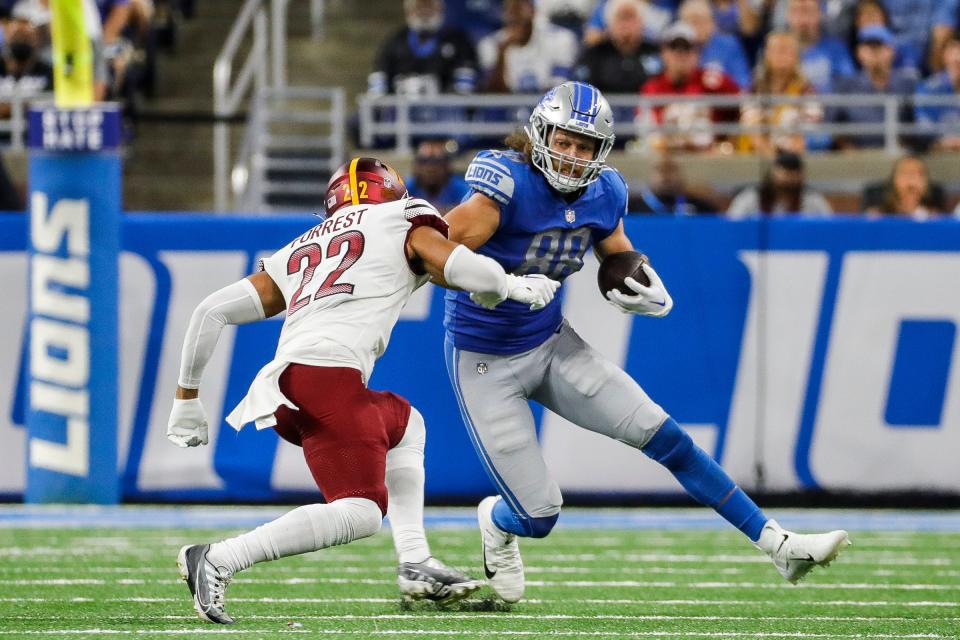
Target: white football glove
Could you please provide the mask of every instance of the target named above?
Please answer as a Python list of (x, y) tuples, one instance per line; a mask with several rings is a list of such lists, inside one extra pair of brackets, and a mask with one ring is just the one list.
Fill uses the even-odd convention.
[(194, 399), (175, 399), (168, 422), (166, 434), (168, 439), (175, 445), (184, 448), (208, 444), (208, 424), (204, 409), (198, 397)]
[(488, 309), (493, 309), (507, 298), (529, 305), (531, 310), (539, 310), (546, 306), (553, 298), (561, 283), (540, 274), (521, 276), (506, 274), (507, 290), (506, 298), (501, 297), (498, 293), (489, 292), (479, 293), (470, 293), (470, 299), (475, 303)]
[(538, 310), (543, 308), (551, 302), (561, 283), (541, 274), (535, 274), (520, 276), (507, 274), (508, 286), (508, 298), (529, 305), (530, 310)]
[(673, 301), (659, 277), (650, 264), (646, 263), (641, 266), (651, 281), (649, 286), (644, 286), (631, 277), (627, 277), (623, 280), (627, 287), (634, 291), (636, 295), (627, 295), (617, 289), (613, 289), (607, 292), (607, 297), (611, 304), (624, 312), (656, 317), (662, 317), (668, 314), (673, 306)]

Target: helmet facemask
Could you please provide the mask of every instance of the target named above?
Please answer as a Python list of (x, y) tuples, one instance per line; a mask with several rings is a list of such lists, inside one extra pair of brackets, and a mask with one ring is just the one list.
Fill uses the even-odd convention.
[[(531, 115), (530, 124), (525, 130), (532, 143), (532, 162), (541, 172), (552, 188), (563, 193), (571, 193), (587, 186), (599, 178), (614, 142), (612, 111), (598, 90), (586, 83), (568, 82), (552, 89), (543, 97)], [(594, 139), (595, 146), (592, 158), (584, 159), (552, 149), (551, 145), (558, 130)]]

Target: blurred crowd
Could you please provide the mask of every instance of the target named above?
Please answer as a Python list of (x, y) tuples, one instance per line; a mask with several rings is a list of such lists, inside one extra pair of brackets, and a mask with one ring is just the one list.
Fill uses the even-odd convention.
[[(404, 0), (405, 24), (380, 45), (368, 82), (368, 93), (413, 95), (505, 93), (538, 94), (567, 79), (585, 80), (608, 94), (630, 94), (654, 98), (668, 96), (727, 96), (722, 106), (662, 101), (649, 108), (615, 107), (616, 119), (637, 123), (638, 144), (663, 152), (649, 184), (637, 190), (631, 210), (661, 213), (691, 213), (724, 210), (724, 199), (702, 193), (677, 193), (685, 186), (671, 152), (754, 153), (769, 158), (769, 170), (760, 183), (737, 194), (728, 206), (731, 217), (758, 211), (772, 214), (787, 211), (829, 216), (830, 202), (804, 184), (804, 155), (807, 150), (882, 148), (886, 140), (878, 133), (825, 134), (816, 123), (883, 123), (887, 116), (882, 105), (852, 99), (841, 105), (818, 97), (826, 94), (898, 96), (898, 122), (918, 125), (896, 142), (909, 153), (899, 160), (887, 180), (869, 186), (862, 195), (861, 209), (875, 215), (898, 213), (920, 218), (945, 212), (947, 202), (942, 189), (930, 182), (923, 158), (913, 152), (960, 149), (960, 0)], [(915, 96), (946, 96), (946, 103), (925, 104)], [(438, 150), (452, 142), (426, 141)], [(417, 152), (417, 161), (427, 158), (422, 143)], [(438, 114), (427, 111), (420, 115), (430, 119)], [(487, 145), (490, 140), (466, 140)], [(785, 104), (780, 96), (796, 98)]]
[[(884, 123), (885, 113), (880, 104), (820, 104), (818, 94), (902, 96), (898, 117), (902, 123), (960, 125), (960, 103), (912, 106), (912, 96), (957, 96), (960, 89), (960, 0), (404, 0), (406, 24), (381, 44), (368, 85), (370, 94), (398, 93), (408, 95), (491, 93), (539, 93), (567, 79), (586, 80), (608, 94), (711, 96), (733, 96), (725, 108), (685, 103), (662, 104), (641, 113), (621, 107), (617, 119), (644, 120), (667, 126), (671, 133), (644, 136), (643, 143), (659, 149), (765, 152), (880, 147), (885, 143), (882, 134), (824, 135), (805, 125), (819, 123)], [(938, 135), (919, 132), (898, 141), (918, 151), (933, 148), (960, 150), (960, 131)], [(739, 124), (744, 133), (715, 133), (716, 123)], [(769, 98), (788, 95), (798, 98), (787, 105)]]
[[(135, 121), (138, 102), (144, 97), (152, 97), (156, 89), (156, 57), (159, 50), (174, 48), (176, 37), (176, 16), (193, 14), (193, 0), (81, 0), (94, 56), (94, 98), (98, 101), (116, 101), (122, 103), (128, 124)], [(53, 81), (49, 0), (0, 0), (0, 93), (19, 89), (25, 93), (53, 91)], [(0, 117), (9, 117), (10, 104), (0, 103)]]
[[(119, 102), (122, 106), (124, 138), (129, 142), (134, 135), (139, 105), (144, 98), (154, 97), (157, 87), (156, 57), (160, 51), (172, 51), (176, 46), (178, 18), (193, 16), (194, 0), (81, 0), (93, 56), (94, 100)], [(15, 94), (27, 97), (53, 91), (53, 75), (50, 0), (0, 0), (0, 120), (12, 118), (12, 103), (2, 98)], [(15, 185), (0, 161), (0, 211), (22, 210), (24, 202), (24, 185)], [(0, 132), (0, 146), (10, 144), (10, 131)]]

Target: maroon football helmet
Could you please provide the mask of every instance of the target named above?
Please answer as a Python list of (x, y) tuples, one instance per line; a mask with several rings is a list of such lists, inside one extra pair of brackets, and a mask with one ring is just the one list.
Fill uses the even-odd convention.
[(396, 201), (407, 195), (406, 187), (400, 175), (390, 166), (377, 159), (369, 157), (355, 157), (350, 161), (342, 165), (332, 176), (328, 184), (325, 196), (326, 211), (324, 216), (328, 217), (344, 206), (363, 204), (375, 204)]

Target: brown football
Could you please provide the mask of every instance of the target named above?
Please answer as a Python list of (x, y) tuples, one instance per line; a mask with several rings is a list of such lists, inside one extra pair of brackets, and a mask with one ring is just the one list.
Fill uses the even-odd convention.
[(634, 251), (625, 251), (611, 254), (605, 257), (601, 263), (598, 272), (598, 286), (602, 295), (606, 297), (607, 292), (615, 288), (628, 295), (635, 295), (635, 293), (624, 284), (625, 277), (631, 277), (644, 286), (650, 286), (650, 280), (642, 268), (643, 264), (649, 262), (648, 258), (642, 253)]

